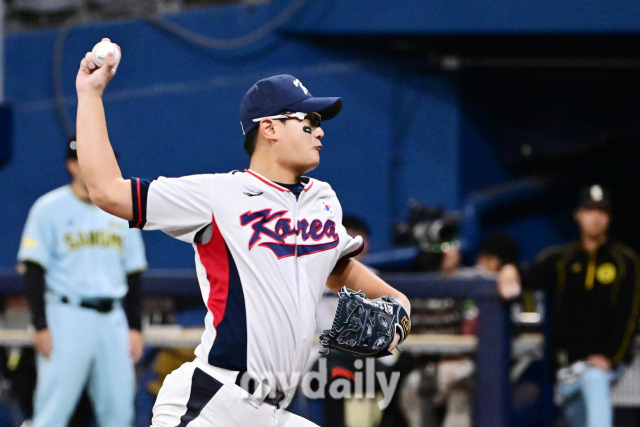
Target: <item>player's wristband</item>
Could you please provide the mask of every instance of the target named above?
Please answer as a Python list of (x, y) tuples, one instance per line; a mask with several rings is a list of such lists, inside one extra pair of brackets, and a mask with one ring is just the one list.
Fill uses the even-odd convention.
[(410, 317), (408, 313), (402, 305), (397, 301), (398, 307), (396, 315), (395, 328), (400, 334), (400, 338), (399, 343), (403, 342), (406, 338), (409, 333), (411, 328), (411, 324)]

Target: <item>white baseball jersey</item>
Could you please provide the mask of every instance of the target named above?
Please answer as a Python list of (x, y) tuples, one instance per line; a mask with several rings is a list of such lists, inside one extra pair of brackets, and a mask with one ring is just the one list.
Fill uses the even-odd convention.
[[(316, 308), (330, 274), (340, 258), (356, 255), (362, 248), (362, 239), (348, 236), (342, 224), (342, 210), (335, 193), (328, 184), (314, 179), (304, 178), (302, 183), (304, 187), (298, 198), (288, 189), (270, 181), (252, 170), (222, 174), (197, 175), (178, 178), (160, 178), (151, 182), (138, 179), (132, 179), (134, 218), (129, 225), (147, 230), (161, 230), (176, 238), (193, 244), (197, 274), (204, 302), (208, 309), (202, 341), (196, 350), (196, 357), (216, 367), (237, 371), (247, 371), (257, 380), (272, 378), (287, 380), (287, 384), (277, 381), (282, 391), (290, 385), (291, 376), (304, 370), (314, 335)], [(211, 232), (204, 243), (199, 243), (204, 229)]]

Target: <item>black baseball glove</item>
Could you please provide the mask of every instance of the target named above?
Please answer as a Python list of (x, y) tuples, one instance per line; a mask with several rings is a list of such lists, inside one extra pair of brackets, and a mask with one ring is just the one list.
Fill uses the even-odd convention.
[(391, 354), (387, 349), (393, 341), (396, 333), (400, 333), (400, 342), (404, 341), (410, 330), (410, 321), (408, 313), (400, 303), (387, 296), (381, 297), (373, 300), (366, 298), (366, 294), (343, 287), (338, 293), (339, 300), (337, 309), (331, 329), (322, 331), (319, 340), (321, 345), (327, 349), (327, 354), (331, 348), (358, 355), (380, 357)]

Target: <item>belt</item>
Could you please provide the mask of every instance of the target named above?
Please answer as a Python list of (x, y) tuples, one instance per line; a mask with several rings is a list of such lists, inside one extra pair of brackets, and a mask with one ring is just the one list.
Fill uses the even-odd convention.
[(107, 313), (111, 312), (116, 305), (121, 299), (103, 298), (96, 298), (82, 299), (76, 302), (72, 301), (69, 297), (65, 296), (61, 296), (60, 301), (65, 304), (70, 304), (77, 305), (81, 307), (90, 309), (98, 311), (100, 313)]
[[(242, 388), (246, 391), (252, 396), (262, 383), (251, 378), (247, 381), (242, 379), (246, 373), (240, 372), (237, 377), (236, 384)], [(280, 403), (282, 403), (286, 396), (285, 393), (275, 390), (271, 390), (271, 392), (264, 398), (263, 402), (276, 407), (279, 408)]]

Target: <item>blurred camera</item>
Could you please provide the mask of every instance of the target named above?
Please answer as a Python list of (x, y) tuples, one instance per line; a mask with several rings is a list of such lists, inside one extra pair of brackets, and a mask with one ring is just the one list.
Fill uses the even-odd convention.
[(448, 212), (439, 208), (435, 208), (423, 205), (413, 199), (408, 202), (410, 212), (407, 222), (394, 225), (393, 234), (393, 238), (394, 244), (411, 245), (418, 245), (423, 252), (432, 253), (438, 253), (442, 251), (445, 244), (449, 244), (457, 239), (461, 218), (460, 214), (453, 212)]

